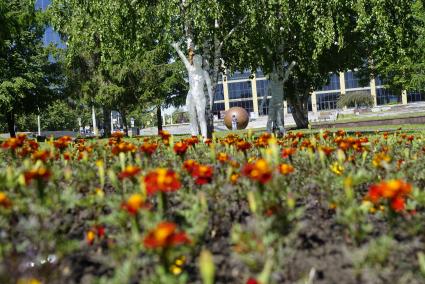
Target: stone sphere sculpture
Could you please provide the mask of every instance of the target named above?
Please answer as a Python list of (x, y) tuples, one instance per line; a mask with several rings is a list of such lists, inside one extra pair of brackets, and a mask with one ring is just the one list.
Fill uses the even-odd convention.
[(237, 129), (245, 129), (247, 126), (249, 122), (249, 115), (247, 111), (244, 108), (240, 107), (232, 107), (226, 111), (224, 118), (224, 123), (229, 130), (232, 130), (233, 128), (232, 126), (233, 116), (235, 116), (237, 124)]

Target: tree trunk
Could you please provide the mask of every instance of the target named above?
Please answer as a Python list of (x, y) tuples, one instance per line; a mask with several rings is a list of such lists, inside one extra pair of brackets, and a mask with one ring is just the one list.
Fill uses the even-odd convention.
[(127, 117), (124, 111), (120, 111), (121, 116), (122, 118), (123, 128), (125, 136), (128, 136), (128, 130)]
[(158, 136), (159, 134), (163, 129), (163, 124), (162, 117), (161, 108), (159, 105), (157, 108), (157, 120)]
[(107, 108), (103, 108), (103, 128), (104, 130), (103, 137), (110, 137), (111, 133), (111, 110)]
[(304, 129), (308, 128), (309, 121), (308, 120), (308, 99), (309, 97), (305, 95), (301, 96), (296, 95), (296, 98), (288, 98), (290, 104), (293, 117), (295, 121), (298, 130), (299, 129)]
[(7, 120), (8, 130), (10, 134), (10, 137), (16, 137), (15, 126), (15, 117), (13, 111), (11, 111), (7, 113)]

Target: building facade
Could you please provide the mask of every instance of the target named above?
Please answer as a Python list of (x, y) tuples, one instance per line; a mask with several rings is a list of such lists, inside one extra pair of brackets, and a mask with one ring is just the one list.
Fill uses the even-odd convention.
[[(401, 104), (407, 104), (412, 102), (425, 101), (425, 93), (421, 92), (404, 92), (397, 94), (389, 90), (384, 88), (382, 81), (379, 77), (371, 79), (366, 85), (362, 85), (356, 71), (348, 71), (335, 74), (331, 74), (327, 85), (323, 86), (319, 89), (312, 92), (309, 103), (309, 111), (316, 112), (333, 110), (337, 108), (336, 104), (341, 94), (348, 94), (354, 91), (360, 91), (369, 93), (374, 99), (374, 106)], [(231, 76), (223, 75), (220, 79), (214, 97), (213, 113), (219, 118), (222, 118), (223, 113), (231, 107), (238, 106), (245, 108), (252, 116), (268, 115), (268, 102), (270, 97), (267, 97), (268, 81), (264, 74), (261, 71), (254, 74), (247, 72), (237, 72)], [(290, 113), (290, 109), (286, 101), (284, 101), (284, 114)]]

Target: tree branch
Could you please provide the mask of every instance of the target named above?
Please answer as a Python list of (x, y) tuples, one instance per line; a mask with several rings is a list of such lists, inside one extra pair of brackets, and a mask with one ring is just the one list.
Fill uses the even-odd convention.
[(236, 26), (233, 27), (220, 43), (218, 47), (218, 48), (220, 51), (223, 46), (225, 41), (227, 41), (233, 34), (239, 26), (245, 22), (248, 16), (247, 15), (237, 23)]

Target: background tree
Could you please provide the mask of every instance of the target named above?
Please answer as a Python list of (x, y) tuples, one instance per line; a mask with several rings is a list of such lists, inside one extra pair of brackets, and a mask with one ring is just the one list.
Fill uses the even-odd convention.
[[(271, 72), (275, 64), (284, 64), (295, 60), (297, 64), (285, 87), (285, 95), (290, 105), (295, 122), (299, 128), (306, 128), (308, 124), (308, 103), (311, 92), (325, 84), (330, 72), (342, 71), (348, 69), (365, 66), (370, 77), (370, 65), (364, 63), (369, 59), (387, 57), (396, 58), (400, 47), (406, 43), (399, 39), (400, 34), (408, 34), (412, 25), (409, 9), (412, 1), (404, 0), (393, 3), (393, 1), (348, 1), (272, 0), (262, 0), (258, 1), (244, 1), (243, 8), (249, 15), (246, 25), (233, 44), (239, 47), (233, 49), (235, 53), (228, 57), (225, 64), (234, 70), (249, 69), (253, 71), (260, 67), (266, 74)], [(397, 29), (397, 33), (391, 32), (392, 28)]]
[(14, 28), (9, 30), (8, 37), (3, 41), (4, 51), (0, 53), (0, 111), (4, 116), (8, 127), (8, 131), (12, 137), (15, 136), (15, 122), (16, 116), (35, 112), (45, 107), (60, 87), (60, 71), (57, 64), (53, 61), (49, 61), (50, 50), (43, 47), (42, 38), (44, 33), (45, 21), (44, 14), (40, 11), (36, 11), (33, 1), (24, 1), (12, 0), (2, 4), (3, 8), (14, 17), (13, 23)]
[[(98, 105), (102, 106), (106, 109), (118, 109), (126, 127), (128, 114), (142, 105), (146, 108), (155, 107), (168, 104), (179, 104), (179, 98), (185, 88), (180, 64), (171, 62), (170, 48), (159, 41), (157, 37), (160, 32), (155, 25), (154, 9), (148, 5), (143, 9), (138, 9), (139, 5), (134, 0), (131, 4), (127, 1), (93, 1), (86, 3), (69, 0), (58, 0), (53, 2), (51, 10), (56, 28), (60, 31), (69, 48), (67, 52), (68, 62), (73, 62), (77, 59), (77, 68), (81, 65), (78, 59), (82, 53), (89, 54), (91, 64), (85, 64), (89, 69), (79, 68), (80, 72), (87, 83), (85, 86), (77, 86), (77, 90), (87, 90), (88, 97)], [(105, 126), (111, 124), (104, 122)]]

